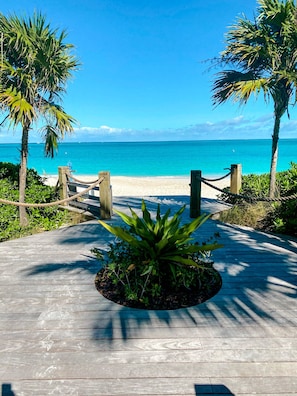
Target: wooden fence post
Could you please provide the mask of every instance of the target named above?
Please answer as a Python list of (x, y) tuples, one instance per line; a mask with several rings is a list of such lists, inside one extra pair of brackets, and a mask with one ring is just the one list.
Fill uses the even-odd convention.
[[(64, 199), (68, 198), (67, 176), (68, 170), (69, 172), (69, 167), (67, 166), (61, 166), (59, 167), (58, 168), (59, 192), (60, 199)], [(67, 203), (66, 202), (61, 205), (67, 205)]]
[(230, 192), (234, 194), (239, 194), (241, 188), (242, 180), (242, 165), (240, 164), (232, 164), (231, 167), (231, 175)]
[(112, 194), (110, 182), (110, 172), (104, 171), (103, 171), (99, 173), (99, 179), (103, 177), (105, 179), (100, 183), (99, 187), (100, 205), (100, 218), (105, 219), (110, 219), (112, 215)]
[(192, 218), (196, 218), (200, 216), (201, 208), (201, 171), (199, 170), (195, 170), (197, 171), (192, 170), (191, 173), (191, 181), (190, 188), (191, 186), (190, 203), (190, 217)]

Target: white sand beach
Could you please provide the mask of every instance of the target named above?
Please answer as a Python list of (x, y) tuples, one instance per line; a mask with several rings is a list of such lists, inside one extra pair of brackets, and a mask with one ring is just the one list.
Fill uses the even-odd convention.
[[(127, 196), (131, 197), (152, 196), (169, 196), (190, 195), (190, 178), (186, 177), (137, 177), (115, 176), (111, 176), (111, 181), (113, 196)], [(216, 198), (219, 193), (218, 191), (202, 183), (202, 198)], [(212, 182), (210, 183), (221, 189), (229, 185), (230, 185), (230, 178), (228, 177), (220, 181)], [(77, 179), (92, 182), (96, 179), (96, 175), (90, 175), (86, 176), (77, 176)], [(46, 184), (52, 185), (56, 185), (57, 181), (57, 176), (47, 177)]]

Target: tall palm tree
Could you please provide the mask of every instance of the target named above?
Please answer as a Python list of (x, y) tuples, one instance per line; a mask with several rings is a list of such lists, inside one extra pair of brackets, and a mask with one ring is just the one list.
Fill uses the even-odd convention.
[(226, 48), (219, 56), (219, 65), (231, 65), (232, 69), (219, 72), (213, 87), (213, 100), (216, 105), (231, 99), (242, 104), (246, 103), (253, 93), (257, 96), (262, 92), (266, 101), (272, 98), (274, 105), (274, 125), (272, 137), (272, 150), (270, 170), (270, 197), (274, 197), (276, 192), (276, 172), (278, 153), (278, 144), (281, 118), (285, 113), (289, 114), (289, 106), (296, 104), (297, 68), (297, 9), (293, 0), (258, 0), (259, 6), (257, 16), (253, 22), (244, 17), (238, 18), (236, 22), (229, 30), (226, 36)]
[[(0, 61), (0, 109), (4, 114), (4, 119), (1, 124), (7, 121), (10, 127), (15, 128), (20, 125), (22, 129), (21, 152), (19, 186), (19, 199), (21, 203), (25, 202), (25, 196), (28, 150), (29, 133), (33, 126), (39, 127), (45, 142), (45, 155), (53, 157), (59, 139), (63, 138), (65, 133), (73, 131), (74, 118), (67, 114), (60, 105), (61, 95), (65, 91), (66, 83), (72, 72), (77, 69), (78, 63), (75, 56), (71, 54), (72, 45), (64, 43), (66, 33), (51, 29), (44, 16), (39, 13), (35, 13), (32, 18), (20, 18), (14, 15), (6, 17), (0, 13), (1, 50)], [(25, 208), (20, 206), (20, 223), (24, 226), (28, 222)]]

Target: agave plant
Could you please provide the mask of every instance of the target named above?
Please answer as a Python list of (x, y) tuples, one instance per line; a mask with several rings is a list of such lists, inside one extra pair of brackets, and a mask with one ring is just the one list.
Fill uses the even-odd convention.
[(170, 208), (162, 218), (161, 213), (160, 204), (157, 208), (156, 221), (152, 220), (150, 212), (147, 209), (144, 201), (142, 201), (142, 219), (130, 207), (131, 217), (120, 211), (115, 211), (130, 228), (128, 230), (122, 227), (114, 227), (104, 222), (99, 220), (100, 224), (117, 237), (126, 242), (130, 245), (133, 251), (141, 257), (152, 262), (167, 262), (198, 267), (202, 266), (192, 258), (192, 254), (200, 252), (211, 251), (220, 247), (217, 243), (200, 245), (194, 244), (190, 244), (191, 238), (191, 234), (209, 218), (209, 215), (204, 214), (187, 224), (181, 226), (181, 216), (185, 209), (185, 205), (178, 210), (173, 217), (170, 218)]
[[(134, 210), (130, 208), (131, 216), (119, 211), (115, 211), (125, 223), (127, 227), (112, 226), (100, 220), (99, 223), (112, 234), (122, 241), (111, 245), (107, 265), (114, 282), (118, 282), (124, 285), (128, 296), (142, 300), (145, 295), (152, 294), (158, 296), (161, 292), (163, 286), (174, 288), (182, 285), (190, 288), (192, 283), (197, 285), (197, 277), (213, 268), (203, 261), (206, 254), (222, 246), (215, 242), (202, 244), (192, 243), (191, 235), (210, 217), (204, 214), (187, 224), (181, 224), (181, 218), (186, 206), (181, 207), (171, 218), (169, 209), (162, 217), (160, 205), (158, 204), (155, 221), (147, 209), (146, 204), (142, 200), (142, 217), (138, 216)], [(99, 259), (100, 255), (97, 249), (96, 254)]]

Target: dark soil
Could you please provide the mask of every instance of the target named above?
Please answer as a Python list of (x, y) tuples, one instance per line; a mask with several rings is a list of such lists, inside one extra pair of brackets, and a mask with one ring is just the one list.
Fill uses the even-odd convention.
[(162, 289), (162, 295), (157, 298), (150, 298), (149, 305), (144, 305), (141, 301), (127, 300), (124, 295), (124, 291), (120, 284), (113, 284), (109, 278), (106, 269), (104, 268), (98, 272), (95, 279), (95, 284), (98, 291), (106, 298), (118, 304), (129, 307), (142, 309), (169, 310), (194, 306), (202, 303), (217, 294), (221, 287), (222, 283), (221, 277), (216, 270), (209, 271), (207, 278), (199, 290), (191, 290), (184, 288), (177, 291), (167, 290), (165, 286)]

